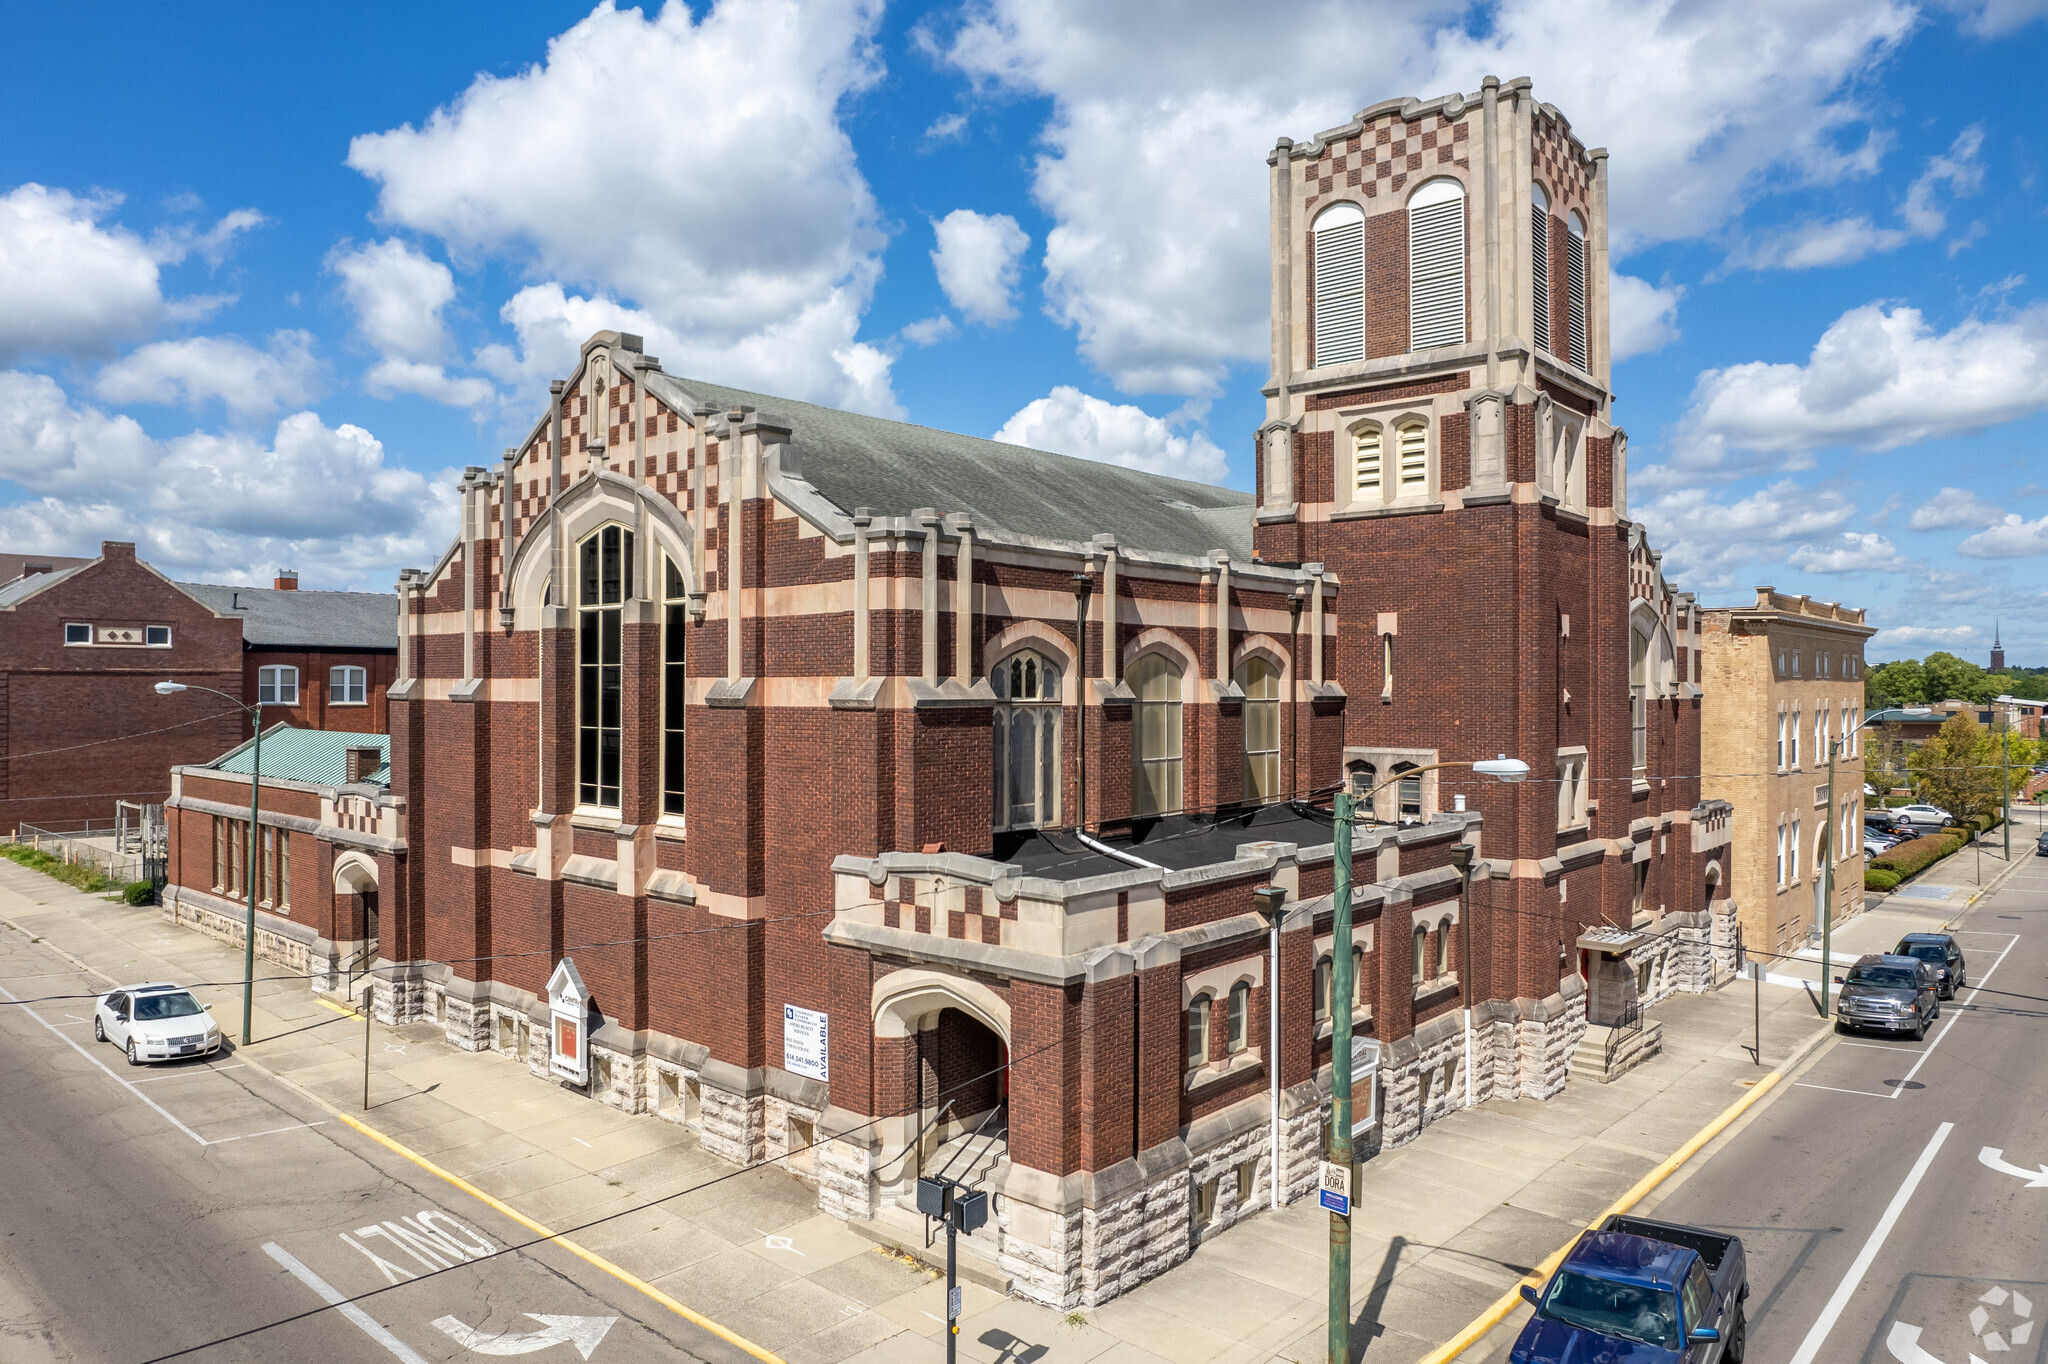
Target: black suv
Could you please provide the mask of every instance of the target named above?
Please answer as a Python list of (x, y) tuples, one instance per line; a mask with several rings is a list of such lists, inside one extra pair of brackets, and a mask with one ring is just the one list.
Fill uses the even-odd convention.
[(1916, 1041), (1923, 1039), (1930, 1023), (1939, 1017), (1940, 1005), (1932, 967), (1914, 957), (1886, 954), (1867, 954), (1859, 958), (1846, 976), (1834, 977), (1840, 986), (1835, 1027), (1838, 1032), (1867, 1028), (1910, 1033)]
[(1944, 999), (1952, 999), (1966, 984), (1966, 970), (1964, 954), (1952, 936), (1946, 933), (1918, 932), (1904, 935), (1894, 950), (1894, 955), (1914, 957), (1933, 968), (1939, 995)]

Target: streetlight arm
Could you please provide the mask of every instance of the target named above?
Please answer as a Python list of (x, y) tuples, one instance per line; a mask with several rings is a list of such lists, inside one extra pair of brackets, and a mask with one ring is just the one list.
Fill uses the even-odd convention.
[(260, 708), (260, 703), (252, 704), (230, 694), (213, 688), (191, 684), (168, 682), (156, 684), (156, 689), (159, 694), (168, 696), (187, 691), (197, 691), (215, 695), (235, 705), (246, 713), (255, 714)]
[(1358, 805), (1370, 812), (1373, 799), (1380, 792), (1406, 779), (1431, 771), (1454, 768), (1473, 769), (1506, 782), (1520, 782), (1528, 773), (1528, 764), (1502, 757), (1492, 760), (1464, 761), (1447, 761), (1403, 769), (1376, 785), (1356, 799)]

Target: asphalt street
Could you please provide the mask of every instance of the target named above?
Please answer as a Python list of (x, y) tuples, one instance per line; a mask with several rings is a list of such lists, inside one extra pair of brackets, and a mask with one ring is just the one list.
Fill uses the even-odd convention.
[(2033, 821), (2014, 828), (2015, 855), (2024, 864), (2000, 890), (1959, 912), (1951, 924), (1968, 956), (1968, 984), (1921, 1042), (1872, 1035), (1835, 1038), (1716, 1150), (1643, 1206), (1655, 1216), (1738, 1232), (1748, 1248), (1751, 1277), (1749, 1358), (1769, 1364), (1845, 1364), (1853, 1360), (1916, 1364), (2038, 1364), (2048, 1357), (2048, 1045), (2048, 858), (2032, 858)]
[[(529, 1230), (353, 1131), (313, 1101), (232, 1055), (131, 1069), (113, 1046), (93, 1042), (89, 998), (0, 1004), (0, 1150), (7, 1154), (0, 1208), (0, 1361), (327, 1360), (381, 1364), (534, 1354), (540, 1359), (739, 1361), (745, 1355), (557, 1245), (530, 1243)], [(0, 933), (0, 1002), (107, 989), (48, 948)]]

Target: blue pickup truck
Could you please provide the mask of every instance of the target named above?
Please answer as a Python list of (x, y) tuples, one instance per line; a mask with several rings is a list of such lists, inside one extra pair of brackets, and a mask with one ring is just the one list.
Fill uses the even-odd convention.
[(1615, 1214), (1582, 1236), (1541, 1291), (1525, 1285), (1520, 1292), (1537, 1310), (1510, 1352), (1513, 1364), (1742, 1364), (1746, 1345), (1744, 1302), (1748, 1293), (1745, 1253), (1740, 1239), (1682, 1225)]

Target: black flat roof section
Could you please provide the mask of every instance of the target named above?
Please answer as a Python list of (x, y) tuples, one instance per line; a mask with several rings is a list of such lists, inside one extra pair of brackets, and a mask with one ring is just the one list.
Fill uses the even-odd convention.
[[(1310, 848), (1333, 842), (1333, 816), (1306, 804), (1283, 803), (1209, 815), (1173, 815), (1135, 822), (1132, 833), (1096, 841), (1169, 870), (1183, 870), (1233, 861), (1241, 844), (1266, 841), (1287, 842)], [(1131, 864), (1085, 846), (1071, 830), (1037, 830), (997, 834), (991, 860), (1017, 865), (1025, 875), (1065, 881), (1130, 870)]]

